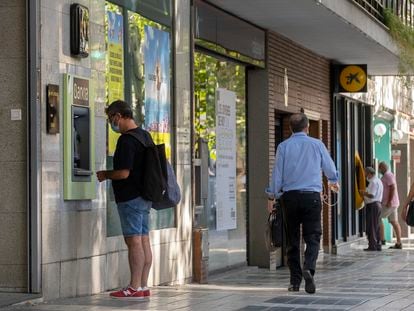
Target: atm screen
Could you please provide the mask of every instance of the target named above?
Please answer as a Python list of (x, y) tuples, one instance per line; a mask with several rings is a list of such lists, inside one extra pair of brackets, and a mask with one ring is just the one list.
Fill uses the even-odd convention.
[(89, 107), (72, 106), (72, 138), (73, 142), (72, 144), (73, 166), (73, 176), (88, 176), (92, 175), (90, 164), (90, 128)]

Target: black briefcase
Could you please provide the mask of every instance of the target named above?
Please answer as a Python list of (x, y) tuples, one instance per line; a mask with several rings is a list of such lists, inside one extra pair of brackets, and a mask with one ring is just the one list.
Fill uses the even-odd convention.
[(274, 250), (274, 249), (282, 246), (283, 242), (283, 216), (281, 207), (280, 202), (276, 199), (273, 212), (269, 214), (267, 222), (266, 231), (266, 243), (269, 250)]

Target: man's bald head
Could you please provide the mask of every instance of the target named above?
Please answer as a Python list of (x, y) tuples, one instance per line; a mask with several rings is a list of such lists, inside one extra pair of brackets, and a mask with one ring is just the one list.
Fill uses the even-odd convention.
[(378, 168), (381, 174), (385, 174), (388, 170), (388, 164), (387, 166), (386, 162), (382, 162), (384, 161), (380, 162)]
[(297, 113), (290, 116), (289, 124), (290, 122), (290, 127), (293, 133), (301, 132), (305, 130), (309, 126), (309, 122), (307, 116), (303, 113)]

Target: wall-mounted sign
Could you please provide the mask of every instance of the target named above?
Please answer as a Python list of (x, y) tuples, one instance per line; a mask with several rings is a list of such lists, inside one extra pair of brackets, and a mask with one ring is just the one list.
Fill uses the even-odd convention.
[(400, 163), (401, 161), (401, 150), (392, 150), (391, 156), (392, 154), (392, 159), (394, 162), (395, 163)]
[(87, 57), (89, 54), (89, 11), (87, 7), (75, 3), (71, 5), (70, 10), (70, 42), (71, 54), (78, 57)]
[(350, 93), (363, 92), (367, 92), (367, 65), (335, 65), (334, 70), (335, 92), (346, 92)]
[(86, 79), (82, 79), (74, 77), (73, 80), (73, 105), (84, 106), (89, 106), (89, 80)]
[(47, 105), (46, 109), (47, 117), (46, 116), (47, 124), (47, 133), (50, 134), (55, 134), (59, 133), (59, 87), (58, 85), (48, 84), (47, 87)]
[(11, 121), (21, 121), (22, 119), (22, 110), (20, 109), (11, 109), (10, 112), (10, 117)]

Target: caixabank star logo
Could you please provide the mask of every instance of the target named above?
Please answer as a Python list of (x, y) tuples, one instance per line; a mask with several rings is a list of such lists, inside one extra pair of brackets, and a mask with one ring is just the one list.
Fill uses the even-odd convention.
[(336, 79), (336, 92), (348, 92), (352, 93), (359, 92), (367, 92), (367, 65), (339, 65), (335, 67)]

